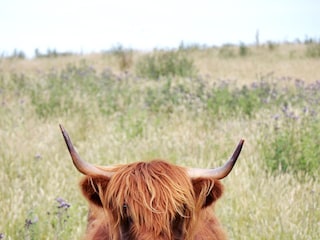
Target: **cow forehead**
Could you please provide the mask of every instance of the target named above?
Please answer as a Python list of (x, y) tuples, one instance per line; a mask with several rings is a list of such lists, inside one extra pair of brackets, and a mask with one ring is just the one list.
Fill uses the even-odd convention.
[(195, 206), (195, 200), (191, 181), (185, 169), (181, 167), (173, 165), (164, 161), (157, 160), (150, 162), (140, 162), (120, 167), (111, 178), (105, 193), (104, 199), (106, 204), (106, 208), (110, 211), (115, 223), (119, 224), (123, 223), (123, 219), (130, 218), (137, 232), (152, 232), (159, 235), (163, 231), (168, 234), (172, 229), (172, 223), (179, 219), (184, 219), (189, 222), (193, 217)]
[[(159, 187), (163, 186), (180, 185), (187, 187), (185, 182), (190, 182), (190, 180), (185, 169), (181, 167), (173, 165), (169, 163), (162, 160), (154, 160), (150, 162), (139, 162), (126, 165), (122, 167), (116, 172), (111, 180), (115, 181), (119, 179), (128, 181), (125, 183), (130, 185), (130, 183), (137, 184), (139, 188), (144, 185), (148, 186), (154, 184)], [(135, 190), (135, 186), (132, 186)]]
[(113, 179), (120, 179), (118, 178), (132, 180), (132, 182), (139, 181), (148, 183), (148, 180), (152, 179), (154, 181), (159, 183), (157, 184), (166, 184), (166, 179), (168, 180), (172, 179), (173, 180), (181, 178), (189, 180), (187, 172), (185, 168), (171, 164), (163, 160), (155, 160), (148, 162), (138, 162), (120, 166), (114, 170), (115, 173)]
[(112, 207), (123, 208), (124, 203), (131, 209), (134, 205), (137, 210), (140, 205), (145, 210), (146, 208), (153, 212), (167, 211), (169, 209), (179, 210), (183, 206), (187, 204), (191, 204), (190, 202), (194, 201), (193, 192), (191, 181), (183, 167), (176, 166), (161, 160), (155, 160), (150, 162), (140, 162), (126, 165), (119, 168), (110, 180), (106, 194), (106, 200), (116, 206)]

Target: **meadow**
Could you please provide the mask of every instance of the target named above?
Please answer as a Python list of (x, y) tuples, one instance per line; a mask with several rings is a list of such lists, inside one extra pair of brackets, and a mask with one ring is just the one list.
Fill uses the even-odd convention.
[(260, 46), (228, 45), (217, 47), (182, 46), (174, 50), (156, 50), (146, 53), (118, 47), (99, 54), (77, 55), (43, 55), (30, 60), (13, 57), (1, 57), (0, 63), (0, 239), (80, 239), (86, 229), (87, 205), (78, 188), (81, 174), (74, 168), (59, 128), (60, 122), (67, 129), (79, 153), (89, 162), (100, 165), (118, 164), (160, 158), (188, 167), (215, 167), (221, 165), (230, 155), (241, 138), (245, 139), (244, 148), (232, 173), (223, 181), (226, 191), (215, 207), (216, 213), (231, 239), (318, 239), (320, 234), (320, 48), (318, 43), (273, 44), (269, 43)]

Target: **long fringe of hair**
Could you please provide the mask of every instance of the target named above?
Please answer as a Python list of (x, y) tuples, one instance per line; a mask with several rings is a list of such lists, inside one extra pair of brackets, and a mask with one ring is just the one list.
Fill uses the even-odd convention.
[(183, 224), (178, 225), (183, 229), (179, 229), (184, 239), (190, 239), (192, 235), (192, 229), (195, 211), (195, 198), (191, 182), (184, 169), (176, 166), (173, 166), (163, 161), (153, 161), (148, 163), (143, 162), (135, 163), (121, 167), (115, 171), (116, 173), (110, 180), (107, 191), (103, 192), (103, 196), (100, 196), (105, 205), (104, 208), (109, 211), (111, 224), (109, 225), (115, 227), (113, 233), (118, 232), (122, 219), (130, 218), (133, 224), (130, 229), (132, 236), (138, 237), (144, 234), (154, 234), (155, 237), (163, 236), (163, 239), (174, 239), (172, 229), (172, 225), (177, 218), (183, 219)]

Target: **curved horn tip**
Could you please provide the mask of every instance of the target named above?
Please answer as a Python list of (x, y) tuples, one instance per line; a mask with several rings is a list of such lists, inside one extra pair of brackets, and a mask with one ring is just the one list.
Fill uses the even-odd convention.
[(59, 124), (60, 130), (63, 131), (64, 129), (64, 128), (60, 122)]
[(74, 148), (68, 133), (67, 132), (64, 127), (60, 124), (59, 123), (60, 129), (62, 134), (68, 149), (71, 155), (74, 150)]
[(243, 139), (241, 139), (238, 144), (232, 156), (228, 162), (226, 163), (231, 162), (233, 162), (234, 165), (237, 160), (240, 154), (245, 140)]
[(187, 170), (190, 177), (212, 177), (217, 179), (221, 179), (225, 177), (230, 173), (238, 158), (241, 152), (243, 144), (244, 144), (244, 139), (241, 139), (238, 144), (230, 159), (222, 166), (214, 169), (205, 169), (195, 168), (191, 168)]
[(59, 124), (60, 129), (62, 134), (63, 134), (64, 138), (66, 138), (67, 133), (65, 129), (62, 124)]
[(62, 124), (59, 124), (60, 129), (63, 135), (63, 136), (68, 135), (65, 129)]
[[(245, 140), (243, 139), (241, 139), (238, 144), (231, 158), (225, 164), (225, 165), (219, 168), (217, 168), (217, 170), (219, 169), (222, 171), (216, 171), (218, 172), (216, 173), (221, 172), (218, 174), (217, 174), (217, 178), (220, 179), (225, 178), (232, 170), (234, 166), (237, 161), (240, 154)], [(219, 175), (220, 174), (220, 177)]]
[[(242, 139), (239, 141), (239, 145), (238, 143), (237, 149), (240, 149), (238, 150), (241, 151), (243, 145), (245, 141), (246, 140)], [(241, 153), (239, 151), (239, 154)]]
[(80, 172), (84, 174), (84, 175), (93, 176), (111, 177), (114, 173), (113, 172), (105, 171), (93, 165), (88, 163), (82, 159), (74, 148), (70, 138), (67, 132), (61, 124), (59, 124), (61, 131), (68, 149), (72, 159), (74, 165), (78, 170)]

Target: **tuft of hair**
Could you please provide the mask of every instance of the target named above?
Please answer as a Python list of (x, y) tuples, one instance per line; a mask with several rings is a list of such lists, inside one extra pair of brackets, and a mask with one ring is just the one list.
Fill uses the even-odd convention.
[(220, 181), (212, 178), (199, 178), (191, 179), (184, 167), (174, 165), (162, 160), (154, 160), (150, 162), (139, 162), (118, 166), (111, 170), (115, 172), (111, 178), (105, 177), (94, 177), (86, 176), (80, 183), (83, 193), (90, 203), (90, 210), (88, 222), (87, 239), (157, 239), (161, 240), (176, 239), (183, 239), (187, 240), (196, 239), (225, 239), (225, 235), (219, 223), (212, 210), (209, 206), (213, 205), (223, 192), (223, 186)]
[[(128, 219), (133, 225), (130, 230), (135, 237), (139, 239), (139, 237), (143, 238), (142, 234), (154, 233), (154, 239), (161, 236), (165, 239), (174, 239), (174, 234), (186, 233), (192, 224), (193, 216), (195, 209), (195, 198), (192, 184), (184, 168), (172, 165), (162, 160), (154, 160), (150, 162), (139, 162), (120, 167), (110, 180), (108, 190), (103, 197), (106, 209), (112, 210), (111, 214), (113, 222), (112, 226), (118, 227), (124, 219)], [(171, 232), (175, 224), (179, 225), (179, 233)], [(186, 240), (188, 236), (184, 236)]]

